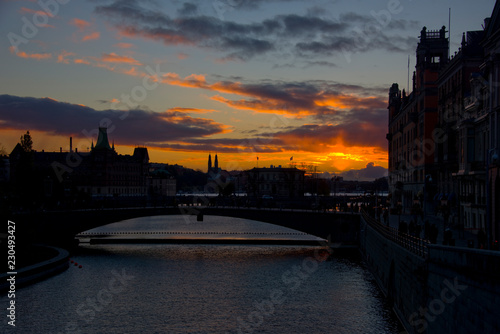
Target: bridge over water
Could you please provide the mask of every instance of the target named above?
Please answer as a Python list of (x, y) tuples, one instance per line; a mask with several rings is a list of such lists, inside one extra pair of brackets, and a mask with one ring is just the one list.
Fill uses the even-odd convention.
[(81, 232), (104, 225), (138, 217), (165, 215), (185, 215), (187, 223), (201, 219), (204, 215), (217, 216), (226, 216), (253, 220), (282, 226), (329, 240), (333, 243), (349, 246), (357, 245), (358, 241), (360, 218), (358, 214), (323, 211), (283, 209), (232, 207), (173, 206), (171, 207), (154, 207), (122, 208), (90, 210), (55, 211), (32, 214), (19, 214), (10, 219), (15, 220), (18, 226), (27, 226), (22, 230), (30, 230), (39, 239), (60, 245), (66, 245), (74, 240), (75, 235)]

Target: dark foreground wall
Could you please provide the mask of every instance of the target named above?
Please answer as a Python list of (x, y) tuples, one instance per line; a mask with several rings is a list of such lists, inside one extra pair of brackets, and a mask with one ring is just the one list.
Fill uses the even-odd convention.
[(500, 333), (500, 252), (483, 250), (433, 245), (429, 247), (428, 274), (429, 297), (425, 306), (429, 309), (427, 317), (420, 327), (428, 326), (428, 333)]
[(429, 245), (427, 256), (419, 256), (383, 236), (362, 218), (360, 228), (360, 250), (380, 287), (393, 304), (396, 313), (409, 333), (500, 333), (500, 314), (498, 310), (500, 303), (500, 252), (434, 245)]

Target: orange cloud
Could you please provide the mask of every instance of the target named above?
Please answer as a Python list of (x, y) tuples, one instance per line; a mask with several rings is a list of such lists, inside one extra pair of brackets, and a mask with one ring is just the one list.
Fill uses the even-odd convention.
[(131, 57), (118, 55), (115, 53), (108, 53), (110, 54), (103, 53), (101, 58), (100, 60), (105, 62), (114, 63), (125, 63), (133, 65), (137, 65), (141, 66), (142, 64), (137, 60)]
[[(321, 81), (316, 81), (293, 83), (281, 82), (243, 83), (235, 81), (219, 81), (212, 83), (208, 82), (205, 75), (193, 74), (182, 78), (176, 73), (170, 73), (162, 75), (162, 83), (184, 87), (205, 89), (222, 93), (226, 93), (244, 96), (244, 99), (234, 100), (217, 95), (210, 98), (234, 108), (250, 110), (262, 113), (278, 113), (301, 118), (307, 116), (338, 115), (340, 111), (349, 112), (356, 109), (371, 110), (386, 109), (385, 97), (367, 96), (371, 89), (359, 86), (326, 83)], [(379, 94), (376, 89), (371, 90)]]
[(23, 51), (16, 51), (16, 49), (14, 46), (10, 46), (12, 47), (9, 47), (10, 52), (21, 58), (32, 59), (40, 60), (52, 58), (52, 54), (48, 53), (37, 53), (29, 54)]
[(68, 52), (63, 50), (58, 56), (58, 58), (57, 62), (60, 63), (69, 64), (69, 60), (65, 58), (67, 57), (74, 56), (75, 54), (76, 53)]
[(120, 43), (115, 44), (112, 46), (123, 49), (128, 49), (134, 47), (134, 44), (130, 43), (125, 43), (122, 42)]
[(100, 32), (93, 32), (83, 37), (82, 40), (83, 41), (95, 40), (100, 38)]
[(35, 10), (28, 8), (24, 7), (20, 7), (22, 8), (18, 11), (22, 14), (34, 14), (47, 16), (52, 17), (54, 16), (50, 13), (43, 11), (39, 10)]
[(163, 75), (162, 82), (167, 84), (180, 86), (192, 88), (199, 88), (221, 92), (226, 93), (236, 94), (243, 95), (248, 95), (241, 86), (240, 82), (217, 82), (213, 84), (209, 84), (206, 79), (205, 75), (201, 74), (192, 74), (184, 78), (180, 78), (180, 76), (176, 73), (169, 72)]
[(74, 59), (74, 61), (72, 61), (76, 64), (81, 64), (90, 65), (90, 62), (84, 59)]
[(81, 31), (85, 30), (85, 29), (91, 25), (91, 23), (87, 21), (81, 19), (75, 18), (71, 20), (70, 23), (71, 24), (75, 26)]
[(268, 113), (275, 113), (290, 114), (298, 118), (301, 118), (312, 114), (307, 109), (303, 110), (296, 110), (292, 113), (288, 108), (288, 107), (285, 103), (277, 101), (267, 100), (267, 101), (255, 99), (249, 100), (242, 99), (238, 100), (230, 100), (219, 95), (211, 97), (212, 100), (220, 102), (225, 104), (233, 108), (241, 110), (250, 110), (255, 112)]
[(173, 108), (168, 109), (169, 112), (188, 113), (195, 113), (199, 114), (208, 113), (219, 112), (218, 110), (208, 109), (190, 108), (175, 107)]

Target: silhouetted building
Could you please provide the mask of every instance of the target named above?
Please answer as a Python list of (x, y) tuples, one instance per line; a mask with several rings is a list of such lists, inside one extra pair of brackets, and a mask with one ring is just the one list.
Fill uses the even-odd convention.
[(92, 143), (90, 154), (83, 158), (81, 165), (75, 173), (75, 179), (78, 189), (94, 196), (146, 196), (148, 193), (148, 183), (149, 157), (147, 147), (135, 147), (133, 155), (120, 155), (115, 151), (114, 146), (110, 146), (106, 128), (100, 127), (97, 142), (95, 146)]
[(6, 156), (0, 155), (0, 184), (2, 183), (6, 183), (10, 181), (10, 161), (8, 156)]
[(484, 80), (480, 81), (481, 85), (477, 89), (473, 91), (484, 106), (485, 114), (489, 124), (489, 138), (486, 139), (489, 145), (485, 150), (486, 173), (487, 205), (488, 210), (487, 214), (486, 233), (490, 243), (497, 241), (500, 237), (500, 135), (500, 88), (499, 90), (500, 81), (500, 2), (497, 0), (490, 19), (486, 19), (485, 37), (481, 43), (484, 48), (485, 55), (483, 64), (480, 67)]
[(149, 180), (150, 194), (154, 196), (172, 197), (176, 195), (176, 181), (174, 177), (165, 169), (161, 168), (161, 169), (150, 170), (149, 175)]
[(24, 152), (20, 144), (16, 145), (9, 157), (11, 180), (14, 188), (21, 186), (27, 189), (24, 193), (31, 193), (28, 200), (41, 202), (49, 199), (53, 199), (62, 205), (62, 201), (72, 201), (78, 198), (93, 198), (135, 196), (143, 197), (148, 195), (148, 181), (149, 157), (147, 148), (143, 147), (135, 148), (133, 155), (119, 155), (109, 143), (106, 128), (100, 128), (96, 145), (92, 144), (91, 151), (82, 153), (72, 149), (71, 138), (69, 151), (50, 152), (40, 151)]
[(449, 63), (440, 74), (439, 83), (439, 117), (438, 128), (441, 132), (440, 140), (436, 140), (436, 163), (442, 167), (438, 170), (437, 179), (438, 192), (435, 197), (438, 207), (444, 216), (452, 214), (459, 217), (458, 221), (464, 224), (465, 229), (472, 230), (472, 226), (476, 225), (475, 230), (484, 229), (486, 218), (486, 198), (484, 156), (486, 141), (488, 135), (487, 122), (479, 105), (473, 102), (471, 89), (475, 89), (479, 68), (483, 60), (483, 48), (478, 44), (483, 37), (483, 30), (464, 33), (459, 51), (451, 58)]
[(448, 60), (448, 40), (445, 36), (445, 26), (437, 31), (427, 31), (426, 26), (422, 30), (416, 52), (416, 70), (413, 76), (412, 92), (407, 96), (405, 91), (400, 92), (397, 82), (393, 84), (389, 92), (389, 132), (387, 136), (389, 143), (389, 184), (392, 195), (393, 205), (401, 204), (405, 209), (409, 209), (418, 201), (423, 202), (428, 201), (432, 190), (432, 180), (435, 179), (436, 168), (434, 164), (434, 138), (438, 115), (438, 95), (437, 84), (439, 71), (445, 66)]
[(445, 29), (433, 32), (422, 30), (417, 51), (417, 64), (413, 79), (413, 92), (408, 96), (400, 91), (397, 84), (393, 84), (389, 92), (389, 132), (387, 136), (389, 143), (389, 181), (394, 205), (401, 204), (407, 209), (417, 202), (437, 210), (428, 213), (441, 213), (444, 218), (456, 214), (466, 230), (476, 233), (485, 232), (490, 246), (500, 235), (500, 92), (498, 88), (500, 80), (500, 3), (496, 2), (491, 18), (485, 19), (485, 30), (464, 33), (459, 51), (453, 57), (448, 58), (448, 41), (445, 37)]
[(304, 178), (305, 172), (296, 168), (284, 168), (275, 167), (271, 168), (254, 168), (244, 172), (247, 185), (247, 191), (248, 195), (260, 197), (264, 195), (288, 198), (293, 198), (302, 197), (304, 194)]
[(214, 164), (212, 167), (212, 163), (211, 154), (209, 154), (208, 161), (208, 166), (207, 173), (209, 174), (209, 178), (211, 175), (215, 175), (221, 172), (221, 168), (219, 168), (218, 157), (216, 153), (214, 159)]

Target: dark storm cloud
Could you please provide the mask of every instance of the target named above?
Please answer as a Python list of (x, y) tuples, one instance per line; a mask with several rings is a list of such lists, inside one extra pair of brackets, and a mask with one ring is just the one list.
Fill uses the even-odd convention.
[[(180, 17), (174, 17), (161, 13), (157, 8), (151, 9), (134, 0), (117, 0), (109, 4), (96, 7), (95, 12), (108, 18), (124, 35), (132, 37), (142, 37), (163, 42), (168, 45), (184, 44), (219, 50), (226, 54), (222, 58), (228, 60), (236, 59), (247, 60), (253, 57), (266, 54), (272, 51), (280, 53), (292, 53), (304, 57), (318, 57), (357, 52), (367, 52), (373, 50), (383, 50), (397, 52), (406, 52), (414, 48), (416, 38), (405, 36), (405, 29), (414, 31), (416, 22), (399, 19), (391, 19), (386, 22), (370, 14), (345, 13), (336, 18), (320, 17), (319, 11), (309, 11), (305, 15), (294, 14), (280, 15), (257, 22), (249, 23), (240, 23), (226, 20), (217, 16), (215, 12), (199, 15), (199, 2), (184, 2), (178, 11)], [(260, 5), (262, 1), (228, 1), (222, 4), (231, 8), (246, 9), (254, 9)]]
[(183, 5), (178, 11), (179, 15), (185, 16), (192, 15), (196, 14), (198, 11), (198, 7), (197, 5), (192, 3), (187, 2), (183, 4)]
[(115, 110), (105, 110), (99, 111), (85, 106), (56, 101), (49, 98), (20, 97), (8, 95), (0, 95), (0, 128), (26, 130), (36, 130), (59, 135), (87, 137), (89, 133), (94, 134), (98, 126), (106, 126), (114, 139), (121, 144), (128, 145), (142, 145), (147, 144), (153, 146), (157, 143), (174, 140), (186, 140), (190, 138), (202, 137), (225, 132), (227, 127), (208, 119), (194, 118), (178, 112), (154, 112), (140, 109), (127, 111)]

